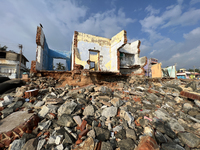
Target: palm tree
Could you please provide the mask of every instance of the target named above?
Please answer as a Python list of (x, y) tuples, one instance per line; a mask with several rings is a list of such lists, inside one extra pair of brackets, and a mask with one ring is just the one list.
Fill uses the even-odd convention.
[(2, 48), (0, 45), (0, 50), (6, 51), (8, 47), (4, 45)]
[(57, 67), (56, 70), (65, 70), (65, 68), (64, 64), (63, 64), (59, 62), (60, 63), (56, 63)]

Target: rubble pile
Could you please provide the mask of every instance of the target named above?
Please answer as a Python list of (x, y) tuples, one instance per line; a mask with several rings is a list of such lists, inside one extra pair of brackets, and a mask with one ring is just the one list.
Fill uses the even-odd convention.
[(28, 150), (32, 149), (39, 150), (47, 149), (52, 150), (115, 150), (156, 150), (160, 149), (165, 150), (170, 150), (175, 149), (179, 150), (200, 149), (200, 101), (181, 96), (181, 92), (185, 91), (199, 94), (199, 82), (193, 81), (188, 83), (177, 79), (155, 82), (146, 79), (133, 76), (127, 82), (121, 81), (117, 81), (116, 86), (104, 85), (97, 85), (91, 84), (87, 86), (81, 87), (67, 85), (61, 88), (55, 88), (58, 83), (53, 78), (39, 77), (34, 77), (25, 85), (17, 88), (15, 92), (1, 95), (0, 104), (0, 149), (21, 150)]

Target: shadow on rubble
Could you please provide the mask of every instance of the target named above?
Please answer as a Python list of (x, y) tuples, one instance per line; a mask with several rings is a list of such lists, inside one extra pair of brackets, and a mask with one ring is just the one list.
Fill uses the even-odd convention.
[(16, 88), (21, 86), (25, 84), (25, 82), (24, 81), (19, 79), (14, 79), (16, 80), (7, 80), (1, 83), (0, 84), (0, 94), (9, 93), (13, 91), (15, 91)]

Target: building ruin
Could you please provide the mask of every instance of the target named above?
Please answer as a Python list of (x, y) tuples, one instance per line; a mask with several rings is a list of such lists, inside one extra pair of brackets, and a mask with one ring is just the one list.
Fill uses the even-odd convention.
[(32, 62), (31, 68), (31, 72), (53, 71), (53, 59), (56, 58), (66, 59), (66, 65), (67, 71), (71, 71), (79, 69), (85, 69), (91, 72), (112, 72), (112, 73), (129, 75), (132, 74), (144, 74), (144, 67), (147, 61), (146, 57), (140, 57), (140, 46), (141, 42), (138, 40), (131, 43), (127, 43), (127, 38), (125, 29), (123, 30), (111, 38), (112, 39), (92, 35), (79, 32), (75, 31), (73, 37), (71, 51), (63, 51), (53, 50), (48, 47), (47, 41), (44, 33), (41, 27), (37, 27), (36, 44), (37, 44), (36, 55), (36, 60)]

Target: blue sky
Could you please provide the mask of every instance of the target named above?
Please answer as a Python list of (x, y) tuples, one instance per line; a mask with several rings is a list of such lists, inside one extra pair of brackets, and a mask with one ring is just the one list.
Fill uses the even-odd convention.
[[(37, 26), (41, 23), (49, 46), (51, 49), (64, 50), (70, 50), (73, 35), (74, 31), (82, 32), (110, 38), (122, 30), (127, 30), (128, 42), (132, 42), (136, 40), (140, 40), (141, 44), (140, 48), (141, 52), (141, 56), (146, 56), (149, 58), (156, 58), (161, 62), (163, 67), (169, 66), (177, 63), (177, 68), (185, 67), (187, 69), (195, 67), (199, 69), (200, 65), (200, 0), (148, 0), (137, 1), (131, 0), (100, 0), (33, 0), (0, 0), (0, 42), (1, 46), (7, 45), (9, 49), (19, 52), (18, 44), (22, 44), (24, 46), (23, 53), (30, 61), (35, 60), (36, 52), (36, 48), (35, 39)], [(28, 65), (30, 68), (30, 63)]]

